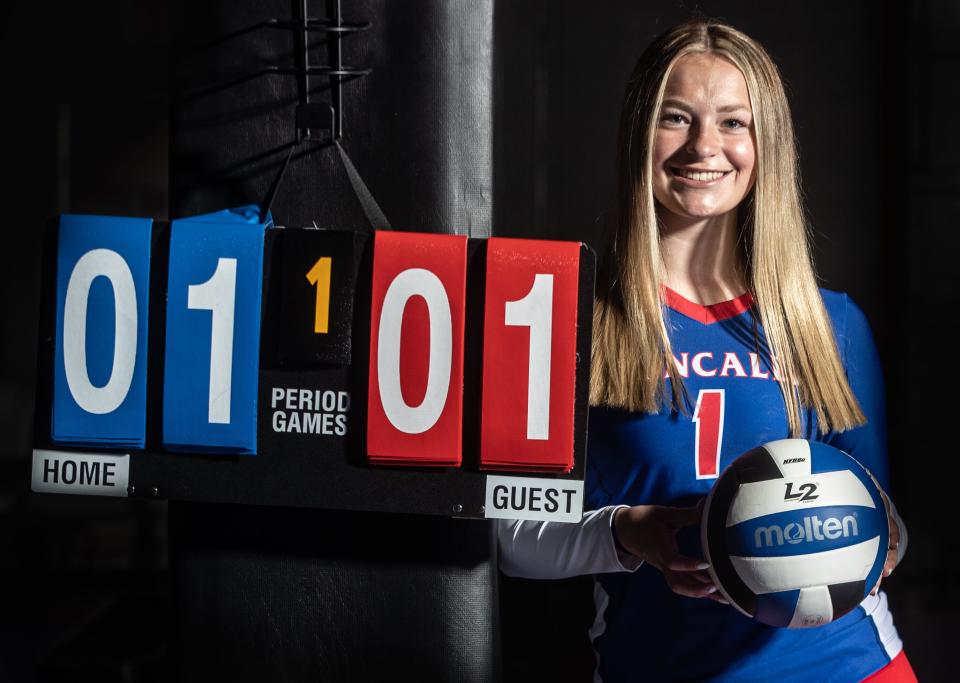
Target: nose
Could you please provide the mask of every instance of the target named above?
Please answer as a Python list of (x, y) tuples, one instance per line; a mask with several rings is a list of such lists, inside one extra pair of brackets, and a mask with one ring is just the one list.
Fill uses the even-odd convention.
[(713, 126), (702, 123), (698, 123), (690, 128), (690, 136), (686, 147), (688, 152), (695, 155), (700, 158), (708, 158), (718, 153), (721, 143), (719, 132)]

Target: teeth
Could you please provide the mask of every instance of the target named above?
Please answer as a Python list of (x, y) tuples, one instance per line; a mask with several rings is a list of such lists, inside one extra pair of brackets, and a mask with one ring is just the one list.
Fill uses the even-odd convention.
[(675, 169), (675, 173), (683, 177), (697, 181), (710, 181), (718, 179), (726, 174), (723, 172), (698, 172), (681, 169)]

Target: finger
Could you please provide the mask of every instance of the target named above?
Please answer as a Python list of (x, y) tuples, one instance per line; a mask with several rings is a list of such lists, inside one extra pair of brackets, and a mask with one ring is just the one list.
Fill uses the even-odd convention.
[(683, 594), (689, 594), (693, 597), (702, 597), (717, 592), (717, 588), (712, 581), (708, 583), (701, 580), (697, 577), (695, 573), (683, 572), (674, 572), (667, 569), (664, 573), (664, 577), (670, 587), (676, 592), (683, 591)]
[(700, 523), (702, 515), (702, 503), (692, 507), (665, 507), (660, 508), (661, 517), (665, 524), (673, 528), (680, 528), (695, 525)]
[(880, 491), (888, 521), (889, 537), (889, 547), (895, 549), (899, 546), (900, 536), (900, 527), (895, 518), (894, 519), (892, 504), (885, 492), (881, 489)]
[(713, 585), (714, 581), (708, 572), (704, 571), (695, 571), (686, 573), (686, 576), (690, 577), (705, 584)]
[(678, 554), (666, 560), (665, 564), (665, 568), (671, 570), (684, 572), (701, 571), (706, 570), (710, 564), (701, 559), (693, 558)]
[(707, 597), (718, 592), (714, 585), (706, 585), (691, 579), (686, 575), (682, 574), (674, 574), (672, 575), (665, 575), (668, 585), (674, 593), (688, 597), (697, 598)]
[(729, 605), (730, 603), (723, 596), (718, 590), (717, 592), (707, 595), (706, 597), (718, 603), (725, 605)]
[(885, 561), (881, 574), (881, 578), (877, 582), (871, 591), (869, 595), (877, 596), (882, 579), (890, 576), (896, 566), (897, 554), (895, 549), (889, 549)]
[(892, 573), (896, 566), (896, 559), (895, 555), (888, 554), (882, 573), (883, 578), (889, 577)]

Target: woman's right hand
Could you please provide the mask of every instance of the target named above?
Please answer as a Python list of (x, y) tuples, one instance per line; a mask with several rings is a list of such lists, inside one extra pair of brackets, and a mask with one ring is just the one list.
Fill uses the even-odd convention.
[(676, 536), (680, 528), (700, 524), (703, 500), (697, 506), (684, 508), (652, 505), (642, 505), (620, 508), (614, 513), (613, 526), (617, 541), (628, 552), (661, 571), (668, 586), (677, 594), (689, 597), (707, 597), (721, 603), (728, 604), (717, 589), (707, 570), (709, 565), (702, 560), (681, 555), (679, 551)]

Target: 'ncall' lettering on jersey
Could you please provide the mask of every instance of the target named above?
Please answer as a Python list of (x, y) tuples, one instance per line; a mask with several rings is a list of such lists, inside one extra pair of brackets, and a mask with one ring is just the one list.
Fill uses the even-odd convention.
[[(700, 351), (698, 352), (682, 352), (673, 357), (677, 370), (682, 378), (689, 378), (692, 374), (697, 377), (728, 377), (744, 379), (757, 379), (782, 381), (782, 374), (775, 363), (765, 371), (759, 353), (750, 352), (746, 354), (729, 351), (715, 354), (711, 351)], [(667, 372), (664, 377), (670, 377)]]

